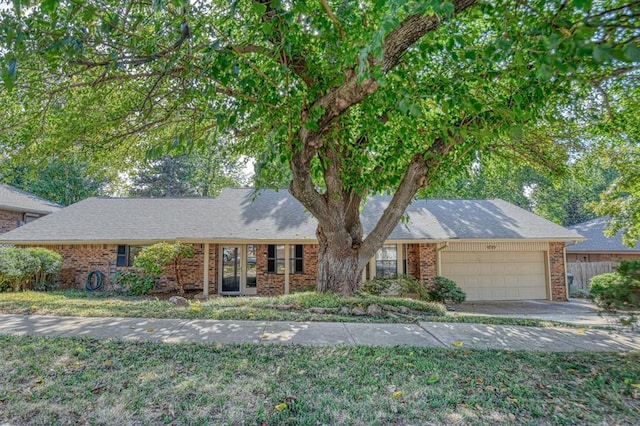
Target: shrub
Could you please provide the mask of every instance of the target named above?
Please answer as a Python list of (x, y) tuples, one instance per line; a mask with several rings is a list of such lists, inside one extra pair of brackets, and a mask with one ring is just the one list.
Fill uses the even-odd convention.
[(405, 296), (409, 294), (415, 294), (419, 300), (428, 300), (429, 296), (425, 287), (419, 280), (411, 276), (403, 276), (377, 278), (367, 281), (363, 284), (362, 290), (367, 293), (376, 296), (388, 296), (392, 295)]
[(176, 279), (176, 284), (180, 294), (184, 294), (184, 285), (181, 279), (181, 264), (183, 259), (188, 258), (193, 258), (195, 253), (192, 245), (177, 242), (173, 244), (162, 242), (145, 248), (140, 252), (134, 261), (134, 266), (141, 269), (146, 275), (154, 277), (156, 281), (165, 269), (172, 269)]
[(62, 257), (58, 252), (43, 248), (31, 248), (29, 250), (30, 254), (36, 258), (39, 266), (34, 276), (33, 287), (36, 290), (51, 290), (57, 288), (58, 282), (58, 277), (62, 268)]
[(386, 278), (376, 278), (367, 281), (366, 280), (362, 287), (362, 290), (367, 293), (372, 295), (379, 296), (387, 293), (392, 285), (392, 279)]
[(624, 277), (630, 280), (640, 281), (640, 261), (636, 260), (628, 261), (622, 261), (618, 267), (617, 272)]
[(442, 276), (436, 276), (433, 283), (427, 291), (431, 300), (443, 303), (447, 300), (456, 303), (463, 303), (466, 299), (466, 293), (460, 289), (456, 283), (452, 280)]
[(640, 280), (632, 279), (628, 277), (633, 275), (632, 273), (625, 276), (628, 272), (623, 267), (623, 273), (618, 272), (602, 274), (592, 278), (590, 282), (590, 298), (596, 302), (603, 309), (610, 311), (640, 307)]
[(113, 275), (113, 282), (129, 293), (136, 295), (142, 295), (149, 294), (155, 287), (157, 283), (157, 278), (149, 275), (140, 275), (132, 271), (123, 271), (117, 272)]
[(29, 248), (5, 247), (0, 249), (0, 291), (19, 291), (28, 288), (33, 288), (37, 290), (46, 290), (54, 288), (57, 284), (57, 278), (62, 266), (62, 257), (54, 251), (42, 248)]

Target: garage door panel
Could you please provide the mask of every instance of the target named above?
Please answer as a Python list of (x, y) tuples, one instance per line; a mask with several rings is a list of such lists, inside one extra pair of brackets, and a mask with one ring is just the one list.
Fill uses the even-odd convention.
[(467, 293), (467, 300), (507, 300), (530, 299), (546, 299), (546, 270), (544, 264), (544, 252), (450, 252), (442, 251), (441, 256), (441, 270), (440, 274), (453, 280)]

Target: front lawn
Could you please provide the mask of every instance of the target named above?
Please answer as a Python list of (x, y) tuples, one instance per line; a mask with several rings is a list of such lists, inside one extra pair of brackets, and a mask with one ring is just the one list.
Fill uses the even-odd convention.
[[(206, 301), (192, 302), (186, 307), (176, 306), (169, 302), (152, 297), (137, 297), (105, 292), (90, 293), (76, 290), (41, 292), (28, 291), (15, 293), (0, 293), (0, 313), (34, 314), (68, 316), (173, 318), (191, 319), (195, 318), (210, 319), (319, 321), (382, 322), (408, 322), (442, 316), (446, 313), (444, 306), (438, 303), (423, 302), (410, 299), (359, 296), (346, 298), (342, 296), (309, 292), (276, 297), (215, 297)], [(353, 308), (358, 307), (364, 311), (371, 304), (392, 306), (405, 312), (393, 312), (387, 311), (375, 316), (366, 315), (360, 316), (340, 314), (339, 310), (343, 307)]]
[(176, 345), (148, 342), (102, 341), (83, 339), (0, 336), (0, 423), (19, 424), (280, 424), (303, 425), (330, 424), (487, 424), (638, 424), (640, 420), (640, 353), (554, 353), (422, 348), (312, 347), (269, 345)]
[[(405, 323), (419, 321), (433, 321), (479, 323), (496, 325), (549, 326), (575, 326), (570, 324), (526, 318), (505, 318), (476, 315), (462, 315), (458, 313), (446, 313), (444, 306), (437, 303), (422, 302), (410, 299), (370, 296), (365, 295), (348, 298), (334, 295), (311, 292), (275, 297), (217, 297), (201, 302), (193, 302), (187, 307), (179, 307), (151, 296), (142, 297), (130, 296), (109, 292), (99, 292), (91, 293), (79, 290), (40, 292), (29, 291), (14, 293), (0, 293), (0, 313), (98, 317), (129, 317), (236, 320), (266, 320), (360, 322)], [(366, 309), (372, 303), (405, 308), (403, 312), (384, 311), (382, 315), (372, 316), (343, 315), (339, 311), (342, 307)]]

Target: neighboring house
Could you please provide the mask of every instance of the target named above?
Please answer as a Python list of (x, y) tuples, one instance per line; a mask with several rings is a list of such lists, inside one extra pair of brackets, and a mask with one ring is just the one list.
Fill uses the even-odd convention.
[(61, 209), (60, 205), (54, 203), (8, 185), (0, 184), (0, 235), (45, 215), (52, 213)]
[[(162, 241), (177, 241), (194, 244), (196, 258), (186, 260), (183, 277), (188, 288), (201, 289), (206, 294), (278, 295), (315, 285), (318, 255), (316, 236), (317, 221), (286, 191), (265, 190), (255, 194), (252, 189), (226, 189), (216, 198), (146, 199), (90, 198), (0, 237), (0, 242), (26, 246), (46, 246), (60, 252), (64, 259), (62, 279), (64, 285), (82, 288), (89, 271), (100, 270), (107, 278), (117, 271), (126, 270), (141, 247)], [(583, 240), (579, 233), (564, 228), (502, 200), (415, 200), (406, 211), (408, 219), (396, 227), (383, 247), (364, 270), (363, 279), (405, 273), (426, 282), (440, 274), (456, 281), (467, 294), (469, 300), (503, 300), (532, 299), (567, 300), (564, 247), (566, 242)], [(389, 197), (380, 196), (369, 199), (362, 212), (365, 235), (374, 225), (390, 201)], [(174, 284), (171, 277), (162, 277), (159, 290), (169, 290)]]
[(622, 232), (618, 232), (614, 237), (606, 237), (604, 234), (608, 218), (602, 217), (586, 222), (574, 225), (569, 228), (584, 236), (587, 240), (574, 245), (568, 245), (566, 249), (568, 262), (617, 262), (621, 260), (640, 260), (640, 241), (633, 247), (625, 246), (622, 241)]

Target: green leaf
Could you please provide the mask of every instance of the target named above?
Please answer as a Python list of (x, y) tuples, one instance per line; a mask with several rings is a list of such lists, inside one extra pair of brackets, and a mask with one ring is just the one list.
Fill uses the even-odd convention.
[(15, 58), (11, 58), (7, 63), (7, 73), (9, 77), (15, 80), (17, 72), (17, 59)]
[(640, 62), (640, 48), (635, 42), (631, 42), (626, 45), (623, 50), (625, 55), (630, 61), (635, 62)]
[(515, 140), (517, 141), (522, 140), (524, 134), (523, 130), (521, 126), (513, 126), (510, 130), (511, 137)]
[(593, 56), (596, 62), (603, 62), (608, 60), (612, 58), (612, 50), (611, 46), (603, 44), (596, 44), (593, 49)]
[(273, 34), (273, 22), (263, 22), (262, 25), (262, 30), (265, 35), (270, 36)]
[(591, 9), (592, 5), (592, 0), (574, 0), (572, 5), (579, 9), (584, 11), (588, 11)]
[(449, 2), (445, 2), (440, 5), (436, 7), (436, 12), (441, 15), (443, 15), (447, 17), (451, 17), (455, 11), (455, 7), (453, 3)]
[(162, 10), (163, 6), (163, 0), (153, 0), (152, 4), (155, 12), (159, 12)]
[(399, 101), (398, 106), (400, 110), (403, 114), (406, 114), (408, 111), (410, 106), (409, 102), (406, 98)]
[(427, 384), (433, 384), (438, 382), (439, 381), (439, 377), (435, 376), (431, 376), (427, 378), (426, 381)]
[(267, 10), (267, 6), (264, 4), (256, 2), (253, 2), (252, 7), (254, 11), (255, 11), (257, 15), (262, 16), (266, 13)]
[(43, 0), (41, 4), (42, 11), (48, 14), (51, 14), (55, 12), (58, 6), (59, 2), (59, 0)]
[(420, 107), (417, 103), (412, 103), (409, 109), (410, 116), (411, 115), (414, 117), (419, 117), (422, 115), (422, 111)]

